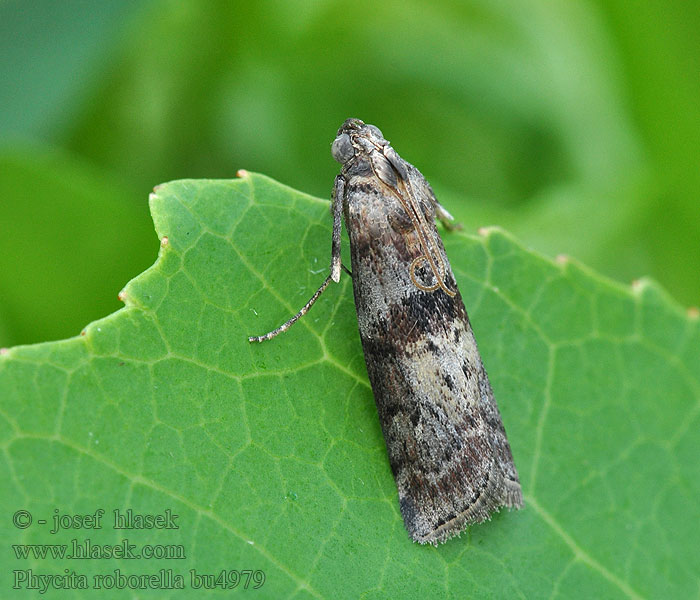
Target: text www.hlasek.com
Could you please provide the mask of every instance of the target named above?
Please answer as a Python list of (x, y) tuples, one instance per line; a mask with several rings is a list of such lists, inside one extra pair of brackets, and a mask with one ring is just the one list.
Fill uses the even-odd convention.
[(182, 544), (162, 545), (145, 544), (139, 547), (125, 539), (118, 544), (113, 545), (105, 544), (93, 544), (89, 538), (81, 541), (74, 537), (69, 544), (12, 544), (16, 559), (109, 559), (113, 558), (120, 559), (185, 559), (185, 548)]

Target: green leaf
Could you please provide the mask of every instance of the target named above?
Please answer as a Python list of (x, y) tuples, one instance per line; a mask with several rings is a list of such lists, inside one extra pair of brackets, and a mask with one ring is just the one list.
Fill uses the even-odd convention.
[[(221, 569), (261, 569), (267, 577), (258, 595), (265, 598), (690, 597), (699, 586), (700, 492), (700, 332), (697, 323), (650, 281), (625, 289), (570, 261), (552, 262), (527, 250), (498, 229), (477, 237), (447, 232), (443, 236), (490, 375), (525, 491), (526, 509), (502, 514), (437, 548), (413, 545), (404, 529), (360, 347), (348, 276), (328, 290), (308, 315), (285, 334), (265, 344), (249, 345), (245, 336), (266, 332), (295, 313), (322, 281), (330, 257), (329, 205), (256, 174), (234, 181), (178, 181), (158, 187), (150, 201), (161, 246), (156, 264), (125, 286), (123, 310), (89, 325), (81, 338), (10, 349), (0, 358), (0, 467), (5, 485), (0, 533), (12, 544), (67, 543), (89, 537), (94, 544), (183, 544), (186, 560), (92, 560), (18, 559), (6, 550), (1, 589), (11, 589), (11, 569), (63, 574), (65, 568), (87, 575), (90, 586), (94, 574), (156, 574), (163, 568), (183, 575), (190, 589), (190, 570), (217, 575)], [(108, 520), (114, 508), (140, 513), (177, 513), (179, 529), (115, 531)], [(106, 510), (103, 529), (48, 532), (54, 512), (86, 514)], [(19, 508), (30, 511), (35, 520), (26, 530), (12, 527), (12, 516)], [(54, 592), (54, 597), (92, 597), (92, 592)], [(149, 594), (125, 589), (110, 598)]]

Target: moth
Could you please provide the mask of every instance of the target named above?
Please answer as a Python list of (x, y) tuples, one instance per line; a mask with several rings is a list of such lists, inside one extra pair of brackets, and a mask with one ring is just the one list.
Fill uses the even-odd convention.
[(353, 117), (344, 122), (331, 146), (332, 157), (343, 166), (335, 181), (332, 196), (333, 227), (330, 272), (318, 290), (297, 314), (269, 334), (248, 338), (259, 343), (280, 334), (306, 313), (331, 282), (341, 280), (341, 214), (345, 221), (350, 243), (352, 281), (360, 335), (366, 364), (399, 497), (399, 506), (406, 528), (415, 542), (436, 544), (461, 533), (468, 524), (484, 521), (502, 507), (520, 508), (524, 505), (521, 488), (506, 434), (459, 290), (435, 223), (436, 217), (449, 228), (453, 217), (442, 207), (422, 173), (398, 155), (378, 128)]

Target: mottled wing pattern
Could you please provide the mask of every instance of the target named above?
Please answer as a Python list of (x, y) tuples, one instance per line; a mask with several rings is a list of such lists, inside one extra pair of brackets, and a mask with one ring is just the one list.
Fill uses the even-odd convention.
[(522, 507), (522, 493), (506, 435), (457, 285), (434, 222), (437, 203), (424, 176), (390, 150), (385, 156), (373, 151), (359, 156), (343, 167), (343, 211), (350, 240), (354, 294), (363, 349), (391, 465), (397, 485), (401, 510), (407, 529), (415, 541), (434, 544), (460, 533), (468, 523), (481, 522), (501, 506)]

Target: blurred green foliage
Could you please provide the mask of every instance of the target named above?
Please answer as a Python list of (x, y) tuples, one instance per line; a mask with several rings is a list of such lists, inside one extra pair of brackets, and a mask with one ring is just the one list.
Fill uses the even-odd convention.
[(162, 181), (187, 177), (231, 177), (239, 167), (258, 171), (312, 194), (328, 196), (337, 169), (328, 152), (335, 130), (346, 117), (355, 116), (378, 125), (404, 158), (417, 165), (432, 183), (440, 199), (469, 229), (496, 224), (511, 230), (525, 243), (548, 254), (567, 253), (624, 282), (647, 274), (659, 280), (684, 304), (700, 303), (700, 77), (700, 11), (696, 2), (653, 0), (631, 8), (621, 0), (587, 0), (553, 3), (542, 0), (359, 2), (271, 0), (257, 2), (105, 0), (99, 3), (10, 0), (0, 6), (0, 347), (77, 334), (88, 321), (119, 307), (115, 296), (125, 282), (155, 260), (157, 241), (145, 211), (148, 190)]

